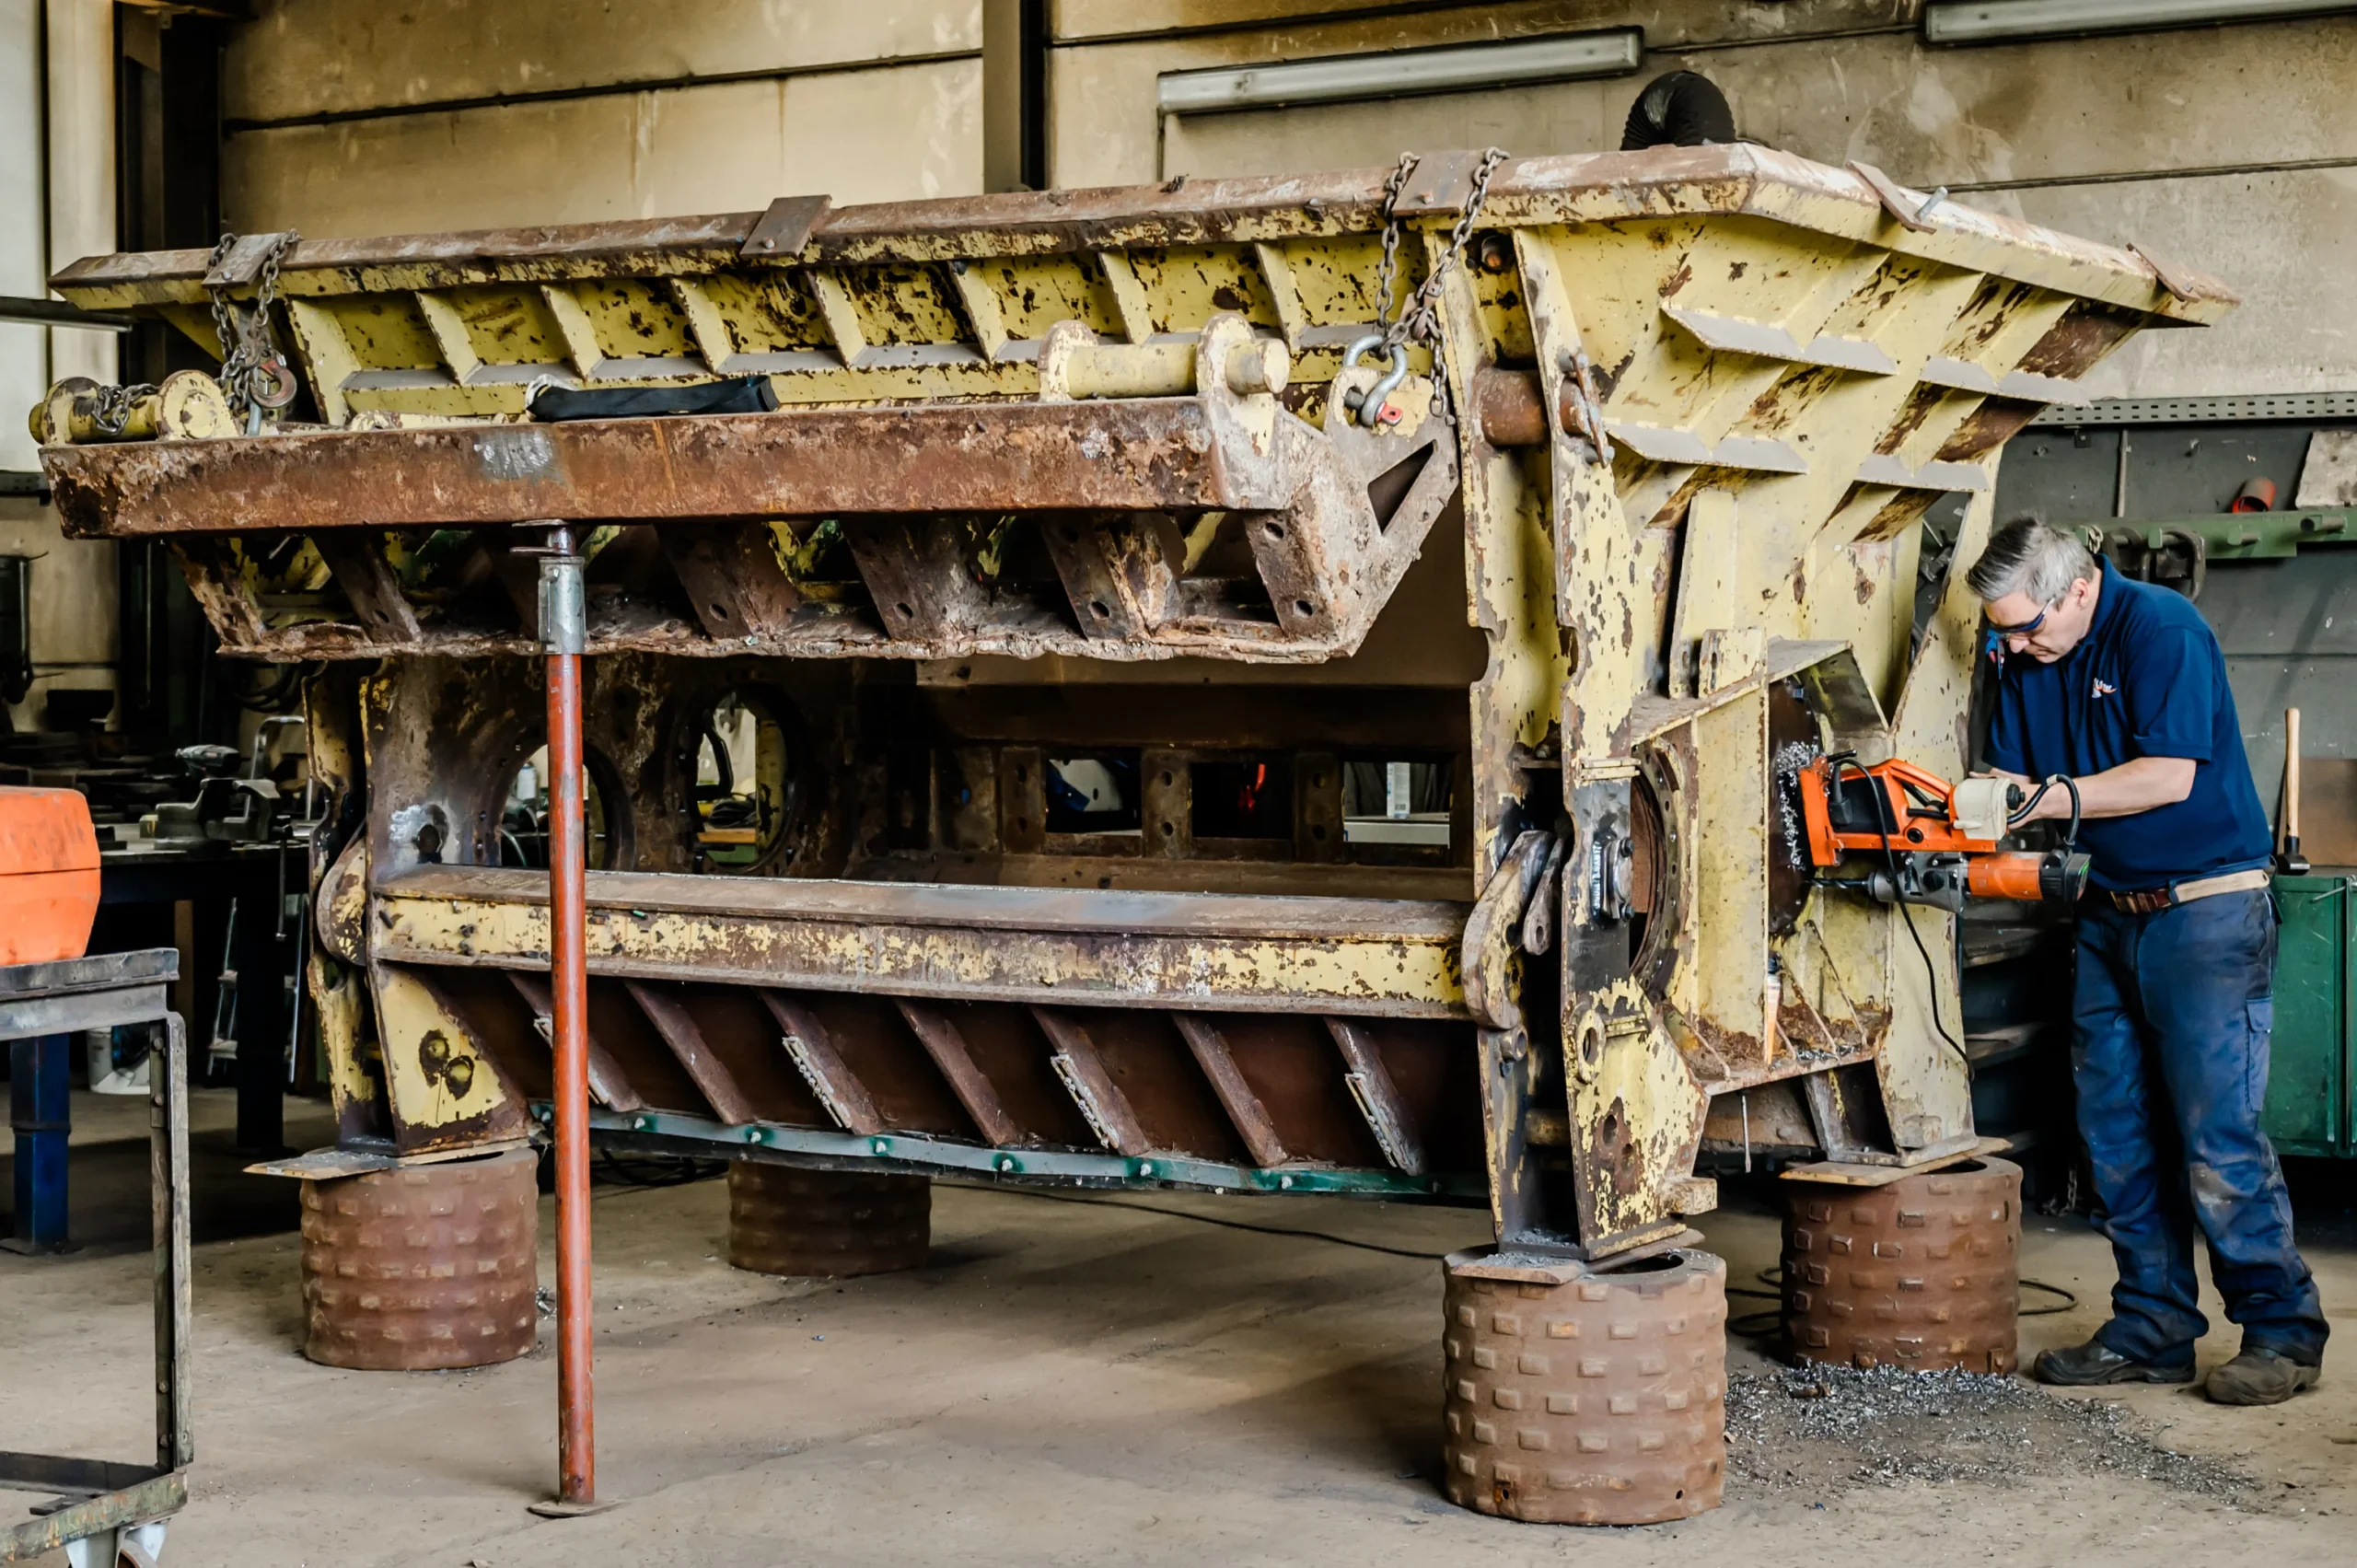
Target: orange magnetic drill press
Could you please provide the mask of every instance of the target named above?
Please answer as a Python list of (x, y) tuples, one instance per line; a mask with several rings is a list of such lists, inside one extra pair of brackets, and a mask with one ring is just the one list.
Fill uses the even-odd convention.
[[(1849, 752), (1819, 756), (1799, 770), (1794, 781), (1806, 837), (1806, 851), (1819, 885), (1855, 889), (1884, 903), (1924, 904), (1959, 912), (1968, 897), (2026, 901), (2075, 902), (2086, 888), (2091, 858), (2074, 848), (2079, 819), (2077, 784), (2064, 776), (2049, 779), (2026, 798), (2019, 785), (2002, 778), (1972, 778), (1952, 784), (1920, 768), (1898, 759), (1866, 766)], [(2041, 852), (2003, 850), (1999, 843), (2049, 789), (2068, 789), (2073, 806), (2062, 847)], [(1864, 875), (1828, 875), (1852, 856), (1864, 856), (1871, 868)]]

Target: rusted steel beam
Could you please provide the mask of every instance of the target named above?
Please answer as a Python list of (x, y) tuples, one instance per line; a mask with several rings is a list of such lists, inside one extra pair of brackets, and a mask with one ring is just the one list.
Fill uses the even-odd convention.
[(1178, 573), (1161, 547), (1160, 537), (1147, 519), (1099, 522), (1085, 518), (1051, 519), (1041, 535), (1083, 633), (1094, 638), (1131, 637), (1146, 633), (1172, 616), (1179, 593)]
[(766, 525), (719, 525), (707, 527), (681, 526), (663, 530), (665, 552), (707, 635), (734, 642), (747, 635), (773, 639), (789, 636), (805, 600), (780, 561), (772, 533)]
[(940, 1009), (901, 997), (896, 1003), (902, 1016), (973, 1121), (985, 1142), (994, 1146), (1016, 1145), (1028, 1141), (1023, 1128), (1008, 1115), (995, 1088), (974, 1062), (967, 1042), (954, 1022)]
[(1298, 475), (1228, 452), (1200, 400), (1172, 398), (1077, 402), (798, 410), (775, 413), (319, 433), (201, 442), (156, 442), (45, 449), (53, 493), (69, 534), (120, 537), (395, 527), (519, 524), (558, 514), (584, 522), (702, 520), (851, 513), (1284, 508)]
[(758, 994), (784, 1032), (784, 1048), (830, 1115), (846, 1132), (865, 1135), (885, 1131), (885, 1121), (866, 1087), (845, 1064), (828, 1030), (813, 1012), (797, 1000), (774, 990), (763, 989)]
[[(29, 1562), (45, 1558), (70, 1543), (133, 1524), (168, 1517), (184, 1506), (187, 1500), (186, 1475), (176, 1471), (145, 1480), (100, 1494), (79, 1497), (52, 1513), (8, 1527), (0, 1536), (0, 1563)], [(33, 1456), (5, 1455), (0, 1460), (37, 1458)]]
[(245, 648), (256, 645), (268, 635), (259, 603), (240, 575), (235, 553), (235, 541), (224, 536), (185, 536), (168, 546), (180, 563), (192, 596), (209, 619), (226, 648)]
[(1373, 1040), (1359, 1024), (1348, 1019), (1329, 1016), (1326, 1023), (1349, 1069), (1344, 1077), (1379, 1146), (1392, 1165), (1410, 1176), (1426, 1172), (1425, 1156), (1411, 1116)]
[(739, 1084), (709, 1048), (694, 1018), (679, 997), (652, 982), (627, 981), (626, 990), (722, 1121), (736, 1125), (757, 1120), (757, 1111)]
[(370, 540), (354, 532), (318, 534), (313, 541), (336, 587), (344, 593), (360, 622), (375, 639), (389, 643), (414, 642), (421, 634), (421, 622), (386, 556)]
[[(587, 1040), (587, 1066), (590, 1090), (600, 1104), (614, 1111), (628, 1112), (644, 1109), (645, 1102), (630, 1083), (621, 1065), (591, 1032)], [(512, 970), (505, 971), (512, 985), (532, 1013), (535, 1030), (552, 1044), (552, 1000), (547, 982), (538, 975), (523, 970)]]
[[(1426, 901), (941, 886), (590, 872), (589, 964), (601, 976), (1049, 1004), (1413, 1017), (1464, 1017), (1457, 963), (1466, 906)], [(427, 865), (377, 884), (373, 944), (379, 961), (531, 970), (547, 965), (546, 880), (532, 871)]]
[(1200, 1067), (1258, 1166), (1273, 1167), (1286, 1163), (1291, 1156), (1267, 1110), (1240, 1071), (1226, 1040), (1209, 1016), (1178, 1013), (1172, 1017)]
[(1105, 1148), (1125, 1156), (1152, 1153), (1151, 1141), (1134, 1109), (1110, 1074), (1085, 1028), (1074, 1018), (1050, 1008), (1035, 1007), (1032, 1014), (1053, 1047), (1051, 1065)]

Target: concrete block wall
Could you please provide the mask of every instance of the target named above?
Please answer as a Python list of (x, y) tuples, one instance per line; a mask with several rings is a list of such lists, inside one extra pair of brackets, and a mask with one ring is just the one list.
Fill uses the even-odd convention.
[[(2357, 342), (2319, 302), (2336, 297), (2337, 258), (2357, 241), (2357, 123), (2335, 111), (2357, 77), (2357, 17), (2325, 17), (1960, 49), (1924, 46), (1919, 0), (1514, 0), (1492, 5), (1371, 4), (1366, 0), (1048, 0), (1048, 141), (1051, 182), (1080, 187), (1211, 174), (1381, 165), (1405, 148), (1497, 145), (1522, 155), (1614, 146), (1630, 100), (1654, 72), (1688, 66), (1722, 83), (1747, 135), (1834, 164), (1861, 157), (1923, 188), (1944, 184), (1975, 203), (2092, 237), (2137, 242), (2236, 283), (2248, 305), (2217, 331), (2147, 335), (2098, 373), (2098, 395), (2145, 396), (2357, 389)], [(824, 190), (842, 203), (965, 193), (982, 189), (982, 0), (916, 0), (892, 5), (571, 0), (261, 0), (226, 62), (225, 209), (233, 226), (355, 235), (751, 209), (780, 193)], [(1164, 118), (1155, 109), (1155, 78), (1167, 71), (1631, 25), (1644, 29), (1648, 60), (1635, 77), (1256, 112)]]
[(827, 191), (841, 203), (965, 194), (981, 190), (981, 27), (979, 0), (896, 0), (896, 4), (555, 0), (259, 0), (255, 21), (234, 34), (225, 64), (224, 212), (233, 227), (351, 236), (757, 210), (779, 194)]
[[(1946, 185), (1970, 203), (2097, 239), (2135, 242), (2231, 281), (2246, 307), (2214, 331), (2145, 334), (2096, 372), (2096, 395), (2137, 397), (2357, 389), (2357, 337), (2340, 307), (2346, 256), (2357, 243), (2357, 123), (2338, 110), (2357, 85), (2357, 17), (2324, 17), (1968, 48), (1928, 48), (1921, 41), (1921, 0), (1702, 0), (1655, 5), (1566, 0), (1437, 7), (1306, 5), (1300, 0), (1057, 0), (1051, 74), (1052, 166), (1059, 184), (1091, 185), (1204, 174), (1386, 165), (1403, 148), (1499, 145), (1520, 155), (1617, 147), (1624, 114), (1642, 85), (1658, 72), (1685, 67), (1708, 74), (1730, 95), (1743, 134), (1833, 165), (1862, 158), (1922, 189)], [(1165, 119), (1155, 110), (1155, 76), (1168, 70), (1631, 25), (1645, 29), (1647, 62), (1637, 76), (1389, 101)]]

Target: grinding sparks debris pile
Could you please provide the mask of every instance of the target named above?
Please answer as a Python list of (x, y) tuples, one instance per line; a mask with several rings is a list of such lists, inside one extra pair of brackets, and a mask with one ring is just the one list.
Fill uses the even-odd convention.
[(2003, 1486), (2062, 1473), (2141, 1478), (2177, 1492), (2239, 1501), (2257, 1485), (2252, 1478), (2213, 1460), (2171, 1451), (2157, 1429), (2111, 1400), (2051, 1395), (2019, 1378), (1956, 1371), (1915, 1373), (1891, 1368), (1863, 1370), (1829, 1365), (1730, 1378), (1725, 1399), (1729, 1488), (1771, 1493), (1837, 1493), (1857, 1486), (1957, 1481)]

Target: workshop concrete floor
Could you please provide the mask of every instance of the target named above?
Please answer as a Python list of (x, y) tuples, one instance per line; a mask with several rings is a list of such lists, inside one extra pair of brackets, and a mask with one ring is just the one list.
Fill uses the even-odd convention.
[[(1517, 1526), (1455, 1510), (1437, 1495), (1439, 1264), (1088, 1202), (938, 1186), (933, 1263), (921, 1272), (838, 1284), (742, 1275), (722, 1262), (726, 1191), (713, 1180), (668, 1189), (598, 1189), (598, 1476), (611, 1512), (555, 1522), (525, 1512), (553, 1479), (553, 1370), (548, 1336), (527, 1361), (465, 1374), (353, 1374), (302, 1360), (295, 1235), (260, 1229), (284, 1197), (264, 1191), (215, 1214), (196, 1255), (196, 1461), (191, 1505), (171, 1527), (166, 1567), (642, 1565), (1310, 1563), (1811, 1564), (1934, 1552), (1941, 1562), (2345, 1564), (2357, 1558), (2357, 1359), (2330, 1366), (2325, 1388), (2277, 1411), (2223, 1411), (2181, 1389), (2141, 1388), (2117, 1396), (2168, 1448), (2219, 1458), (2256, 1479), (2240, 1502), (2037, 1465), (2012, 1485), (1836, 1485), (1766, 1493), (1731, 1486), (1723, 1510), (1674, 1527), (1597, 1531)], [(0, 1446), (136, 1458), (147, 1448), (148, 1261), (130, 1234), (60, 1260), (0, 1257)], [(1153, 1194), (1119, 1202), (1438, 1253), (1484, 1238), (1480, 1214), (1321, 1200), (1213, 1200)], [(2107, 1250), (2079, 1222), (2030, 1217), (2024, 1272), (2076, 1290), (2090, 1306), (2024, 1321), (2024, 1355), (2091, 1331), (2110, 1277)], [(2304, 1182), (2304, 1232), (2338, 1324), (2357, 1302), (2357, 1239), (2338, 1171)], [(1739, 1281), (1774, 1261), (1775, 1226), (1756, 1196), (1737, 1192), (1703, 1227)], [(96, 1140), (76, 1146), (79, 1168), (144, 1160), (135, 1143)], [(2203, 1345), (2205, 1367), (2233, 1352), (2231, 1328)], [(1766, 1369), (1738, 1341), (1736, 1369)]]

